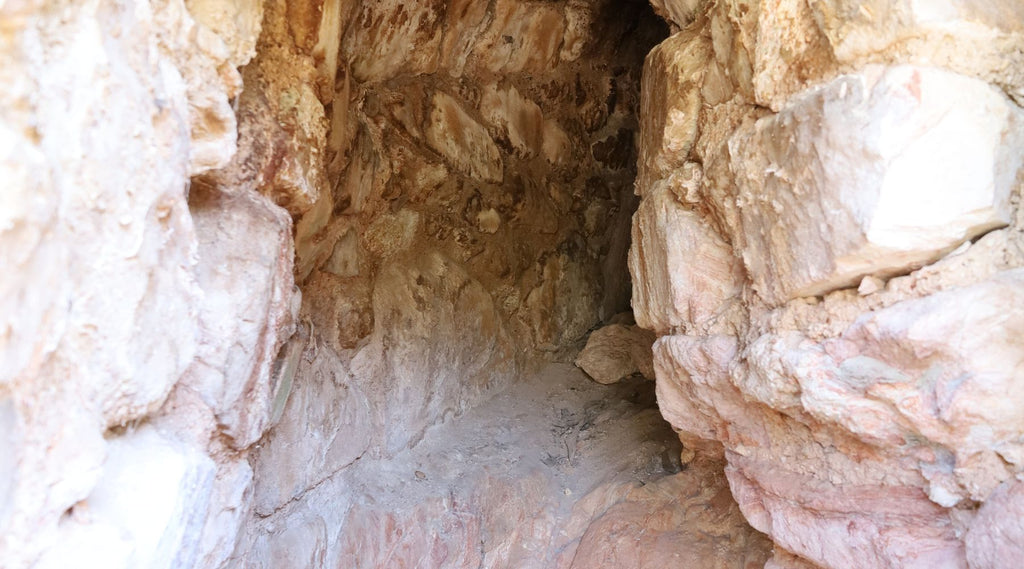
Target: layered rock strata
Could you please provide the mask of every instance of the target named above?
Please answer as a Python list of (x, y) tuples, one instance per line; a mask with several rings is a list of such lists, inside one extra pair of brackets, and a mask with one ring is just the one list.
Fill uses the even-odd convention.
[(1016, 309), (1024, 292), (1020, 201), (1024, 152), (1024, 112), (1020, 107), (1024, 12), (1007, 4), (801, 2), (719, 2), (695, 9), (684, 1), (661, 6), (679, 30), (646, 57), (637, 191), (643, 198), (634, 222), (630, 259), (637, 322), (661, 335), (654, 347), (659, 405), (689, 447), (724, 454), (731, 490), (751, 525), (770, 536), (777, 548), (772, 567), (1010, 567), (1024, 535), (1015, 529), (1012, 495), (1024, 470), (1021, 414), (1024, 316)]

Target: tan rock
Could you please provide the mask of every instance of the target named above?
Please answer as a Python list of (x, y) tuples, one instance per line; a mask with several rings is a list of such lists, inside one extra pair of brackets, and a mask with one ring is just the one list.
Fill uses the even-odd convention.
[(664, 18), (681, 28), (685, 27), (693, 20), (704, 3), (704, 0), (651, 0), (651, 4), (657, 13)]
[(710, 40), (697, 29), (677, 33), (653, 49), (647, 57), (644, 64), (640, 121), (640, 143), (641, 153), (638, 163), (638, 192), (643, 196), (656, 181), (666, 177), (685, 163), (697, 136), (698, 121), (702, 103), (701, 88), (712, 51)]
[(615, 383), (636, 373), (640, 374), (649, 379), (654, 379), (654, 373), (651, 348), (656, 336), (652, 333), (636, 326), (613, 324), (601, 328), (592, 332), (584, 348), (576, 359), (575, 364), (596, 381), (603, 384)]
[(535, 103), (525, 98), (513, 87), (506, 90), (499, 90), (495, 85), (486, 89), (482, 97), (480, 111), (486, 120), (499, 128), (504, 136), (506, 136), (518, 155), (525, 158), (531, 157), (540, 151), (544, 143), (544, 119), (540, 107)]
[(439, 63), (439, 46), (442, 40), (445, 4), (424, 0), (411, 2), (393, 1), (360, 3), (349, 30), (342, 43), (342, 51), (356, 79), (362, 82), (373, 82), (385, 80), (402, 72), (414, 74), (437, 71)]
[(463, 174), (484, 182), (501, 182), (503, 175), (502, 158), (496, 146), (484, 127), (475, 121), (453, 97), (439, 92), (433, 96), (429, 125), (426, 132), (427, 141), (433, 149), (440, 153), (451, 163), (454, 168)]
[(1020, 64), (1020, 48), (1024, 40), (1024, 8), (1019, 3), (987, 2), (967, 2), (959, 0), (938, 0), (922, 3), (909, 0), (856, 2), (845, 0), (828, 0), (809, 4), (838, 60), (848, 65), (862, 65), (867, 62), (900, 62), (939, 66), (995, 83), (1019, 100), (1024, 93), (1024, 77)]
[(548, 72), (557, 65), (566, 27), (564, 14), (559, 9), (551, 5), (520, 2), (516, 0), (496, 0), (493, 10), (493, 17), (486, 31), (478, 39), (471, 56), (475, 62), (471, 69), (480, 73), (507, 74), (519, 72), (538, 73)]

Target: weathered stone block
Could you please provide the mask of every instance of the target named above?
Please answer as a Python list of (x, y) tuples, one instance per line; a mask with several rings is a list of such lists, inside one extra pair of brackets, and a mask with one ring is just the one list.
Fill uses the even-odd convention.
[(645, 59), (641, 92), (640, 133), (637, 192), (643, 196), (656, 181), (666, 177), (685, 163), (697, 136), (702, 100), (701, 89), (712, 53), (710, 40), (697, 29), (677, 33), (653, 49)]
[(664, 334), (675, 328), (698, 329), (710, 324), (726, 308), (726, 304), (740, 292), (741, 268), (730, 247), (695, 213), (684, 208), (665, 184), (660, 184), (644, 197), (634, 218), (629, 261), (629, 266), (633, 281), (633, 309), (639, 326)]
[(635, 326), (619, 324), (613, 324), (594, 331), (589, 337), (586, 345), (575, 361), (576, 365), (582, 369), (593, 379), (599, 383), (606, 384), (614, 383), (633, 374), (638, 373), (649, 379), (654, 379), (651, 346), (656, 338), (653, 333)]
[(204, 294), (200, 313), (201, 339), (198, 357), (184, 381), (197, 390), (216, 415), (223, 431), (240, 449), (257, 441), (269, 425), (279, 377), (275, 376), (275, 364), (282, 347), (294, 331), (298, 297), (294, 287), (292, 273), (294, 253), (290, 234), (291, 222), (286, 212), (255, 192), (232, 195), (209, 189), (194, 192), (190, 204), (199, 241), (199, 249), (196, 279)]
[(847, 75), (792, 100), (786, 110), (748, 125), (733, 137), (730, 144), (743, 227), (740, 242), (744, 261), (759, 294), (771, 303), (781, 303), (796, 297), (818, 295), (857, 283), (866, 275), (892, 276), (930, 263), (968, 239), (1010, 222), (1009, 198), (1023, 161), (1018, 149), (1024, 141), (1024, 114), (997, 90), (980, 81), (936, 69), (905, 66), (889, 68), (872, 67), (857, 75)]
[(101, 566), (115, 569), (141, 567), (168, 569), (194, 565), (199, 551), (199, 542), (212, 489), (215, 467), (213, 461), (200, 450), (165, 436), (153, 427), (147, 426), (112, 439), (108, 447), (108, 454), (99, 483), (86, 500), (76, 505), (61, 528), (62, 536), (40, 561), (41, 567)]
[(1024, 5), (1018, 2), (959, 0), (930, 0), (926, 2), (911, 0), (825, 0), (808, 3), (820, 28), (827, 38), (837, 60), (846, 65), (861, 65), (867, 62), (906, 62), (940, 66), (996, 83), (1018, 100), (1024, 95), (1024, 73), (1020, 64), (1024, 58)]

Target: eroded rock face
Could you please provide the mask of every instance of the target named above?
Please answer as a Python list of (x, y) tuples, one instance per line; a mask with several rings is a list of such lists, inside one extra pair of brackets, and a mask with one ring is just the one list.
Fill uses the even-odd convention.
[[(5, 181), (0, 218), (0, 264), (9, 276), (0, 287), (0, 409), (3, 445), (0, 478), (0, 564), (10, 567), (77, 565), (115, 567), (217, 566), (231, 550), (241, 515), (227, 522), (229, 537), (206, 517), (246, 509), (244, 495), (230, 496), (233, 480), (246, 479), (248, 464), (222, 449), (222, 434), (246, 447), (267, 429), (273, 363), (294, 327), (290, 220), (248, 188), (234, 187), (239, 204), (191, 212), (189, 177), (225, 166), (236, 150), (236, 117), (230, 104), (243, 87), (237, 68), (252, 58), (263, 12), (259, 2), (123, 2), (65, 5), (25, 1), (1, 7), (0, 175)], [(198, 384), (207, 400), (191, 397), (188, 391)], [(238, 263), (239, 274), (224, 270)]]
[(888, 68), (868, 67), (856, 75), (845, 75), (820, 88), (792, 99), (779, 114), (760, 119), (730, 139), (737, 188), (736, 199), (741, 211), (742, 233), (737, 237), (747, 269), (758, 293), (773, 304), (851, 286), (870, 274), (885, 277), (902, 274), (934, 260), (966, 240), (1010, 223), (1010, 199), (1021, 165), (1020, 147), (1024, 144), (1024, 113), (998, 90), (986, 83), (937, 69), (905, 66)]
[(769, 555), (769, 541), (746, 524), (729, 494), (721, 463), (694, 463), (680, 473), (678, 440), (652, 406), (651, 383), (634, 378), (609, 387), (598, 385), (567, 364), (557, 364), (519, 382), (458, 418), (429, 431), (418, 445), (386, 459), (366, 457), (310, 489), (304, 498), (287, 503), (254, 528), (253, 547), (243, 566), (264, 568), (334, 566), (368, 568), (423, 565), (440, 568), (515, 567), (585, 569), (610, 563), (617, 567), (656, 568), (668, 563), (688, 563), (698, 567), (744, 568), (761, 566)]
[[(1016, 445), (1024, 430), (1016, 412), (1024, 345), (1019, 341), (1024, 315), (1015, 314), (1021, 283), (1021, 126), (1012, 49), (994, 57), (995, 46), (1021, 45), (1016, 9), (983, 8), (954, 2), (912, 6), (833, 2), (727, 2), (714, 5), (651, 53), (645, 65), (640, 179), (631, 258), (638, 323), (659, 333), (654, 359), (660, 408), (689, 447), (724, 453), (731, 490), (749, 522), (777, 544), (769, 567), (1004, 567), (1020, 543), (1013, 518), (1013, 485), (1022, 472)], [(732, 263), (741, 265), (738, 275), (720, 269)]]
[[(134, 0), (65, 5), (29, 0), (0, 5), (0, 263), (8, 277), (0, 281), (0, 565), (7, 567), (289, 567), (427, 565), (434, 567), (878, 567), (1013, 567), (1021, 550), (1023, 284), (1021, 183), (1024, 15), (1014, 2), (798, 0), (652, 0), (675, 35), (655, 47), (665, 30), (640, 1), (434, 1)], [(538, 357), (565, 358), (593, 326), (625, 308), (631, 294), (626, 270), (635, 177), (632, 304), (643, 331), (616, 326), (595, 333), (593, 376), (609, 381), (653, 366), (662, 412), (679, 432), (688, 469), (679, 473), (679, 447), (626, 381), (606, 391), (569, 373), (523, 383)]]
[[(393, 525), (414, 532), (405, 516), (369, 505), (324, 526), (324, 511), (357, 498), (346, 485), (361, 463), (394, 460), (413, 450), (440, 424), (461, 416), (532, 369), (538, 352), (561, 358), (598, 323), (627, 308), (628, 218), (632, 211), (640, 61), (664, 30), (643, 3), (575, 2), (540, 3), (511, 0), (487, 4), (467, 2), (345, 2), (308, 21), (296, 21), (286, 5), (268, 4), (259, 54), (244, 76), (262, 87), (241, 98), (242, 127), (255, 141), (228, 168), (207, 176), (213, 182), (263, 180), (262, 191), (295, 216), (296, 273), (304, 292), (300, 318), (309, 330), (309, 345), (298, 361), (294, 384), (278, 424), (252, 452), (255, 514), (239, 543), (235, 564), (260, 563), (285, 555), (289, 566), (316, 566), (326, 558), (360, 566), (385, 565)], [(516, 551), (527, 537), (500, 529), (498, 501), (474, 494), (464, 497), (463, 508), (485, 518), (467, 533), (489, 532)], [(336, 68), (309, 65), (321, 56), (298, 40), (318, 28), (323, 46), (326, 26), (340, 30)], [(442, 556), (432, 538), (408, 534), (409, 555)], [(283, 182), (281, 171), (298, 156), (310, 189)], [(424, 521), (446, 503), (440, 500), (408, 515)], [(475, 565), (471, 556), (460, 561), (436, 559), (436, 566)], [(523, 503), (517, 516), (527, 521), (533, 506)], [(329, 135), (320, 138), (320, 124), (329, 124)], [(514, 477), (500, 484), (519, 488)]]

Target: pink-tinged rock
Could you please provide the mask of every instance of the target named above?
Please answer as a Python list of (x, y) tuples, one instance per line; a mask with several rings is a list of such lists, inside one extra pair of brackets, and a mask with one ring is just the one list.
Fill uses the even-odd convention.
[(263, 196), (248, 192), (229, 194), (214, 189), (197, 187), (189, 200), (199, 242), (196, 278), (204, 294), (200, 310), (200, 348), (198, 356), (185, 380), (186, 384), (195, 388), (215, 413), (221, 428), (237, 448), (244, 448), (259, 439), (270, 424), (275, 396), (292, 381), (286, 372), (293, 372), (301, 346), (296, 344), (290, 351), (282, 349), (294, 330), (299, 297), (292, 282), (293, 255), (290, 216)]
[[(862, 317), (845, 333), (843, 338), (860, 346), (862, 355), (881, 362), (904, 377), (876, 373), (856, 373), (868, 398), (889, 404), (897, 415), (894, 419), (908, 422), (913, 433), (952, 452), (953, 464), (944, 463), (942, 470), (951, 475), (955, 485), (934, 480), (932, 491), (952, 494), (939, 502), (952, 502), (961, 496), (983, 501), (1010, 474), (1024, 471), (1024, 417), (1020, 412), (1024, 399), (1024, 269), (1004, 272), (977, 285), (947, 291), (916, 300), (907, 301)], [(848, 365), (857, 358), (842, 360), (840, 367)]]
[(744, 412), (744, 404), (739, 391), (729, 381), (728, 369), (737, 354), (737, 343), (735, 338), (726, 336), (716, 336), (704, 338), (691, 336), (663, 336), (656, 341), (653, 348), (657, 395), (660, 411), (676, 430), (707, 440), (725, 440), (728, 417), (739, 419)]
[[(367, 344), (352, 361), (351, 370), (369, 399), (375, 441), (391, 455), (416, 442), (427, 428), (453, 413), (461, 413), (486, 390), (504, 385), (509, 380), (513, 354), (509, 335), (490, 295), (456, 262), (436, 252), (421, 252), (397, 257), (381, 269), (373, 291), (374, 330)], [(421, 349), (427, 342), (445, 347), (435, 352)]]
[(739, 293), (742, 277), (740, 263), (733, 255), (732, 249), (697, 213), (685, 209), (665, 185), (659, 184), (644, 197), (633, 220), (632, 243), (629, 254), (629, 267), (634, 288), (632, 303), (637, 323), (641, 327), (663, 334), (675, 329), (701, 331), (712, 325)]
[(256, 477), (259, 481), (255, 488), (254, 506), (256, 514), (267, 515), (359, 458), (368, 448), (374, 427), (370, 421), (371, 412), (367, 398), (357, 382), (347, 374), (339, 358), (329, 347), (319, 347), (310, 361), (303, 357), (296, 374), (300, 379), (292, 389), (280, 419), (254, 452), (252, 461)]
[(651, 348), (656, 336), (651, 332), (635, 326), (620, 324), (613, 324), (594, 331), (587, 340), (587, 344), (576, 359), (575, 364), (582, 369), (593, 379), (599, 383), (606, 384), (614, 383), (633, 374), (638, 373), (649, 379), (654, 379), (654, 373)]
[(968, 563), (972, 569), (1006, 569), (1017, 566), (1024, 557), (1024, 482), (1013, 480), (1004, 483), (991, 494), (980, 509), (971, 524), (965, 537)]
[(764, 569), (818, 569), (820, 567), (808, 561), (777, 546), (773, 547), (773, 556), (765, 564)]
[[(559, 558), (556, 567), (560, 569), (589, 569), (599, 567), (614, 567), (642, 569), (659, 569), (667, 567), (722, 569), (761, 569), (768, 555), (769, 541), (762, 535), (750, 529), (733, 500), (721, 472), (721, 463), (694, 463), (685, 471), (643, 486), (626, 489), (619, 487), (604, 487), (586, 497), (585, 501), (608, 498), (604, 511), (594, 512), (578, 543)], [(609, 492), (610, 496), (603, 497), (601, 492)]]
[(449, 569), (473, 569), (481, 566), (482, 558), (480, 549), (481, 531), (479, 521), (474, 512), (448, 498), (438, 497), (401, 512), (390, 512), (385, 509), (357, 506), (352, 509), (341, 530), (338, 548), (339, 566), (355, 569), (376, 569), (382, 567), (435, 567)]
[(931, 67), (867, 67), (860, 74), (843, 76), (824, 86), (793, 98), (780, 113), (747, 125), (729, 141), (738, 190), (736, 198), (742, 217), (742, 235), (736, 237), (758, 294), (775, 305), (793, 298), (818, 295), (857, 284), (866, 275), (889, 276), (908, 272), (938, 258), (964, 241), (1010, 221), (1009, 197), (1023, 160), (1017, 150), (1024, 141), (1024, 114), (1000, 91), (981, 81)]
[[(812, 418), (875, 447), (892, 456), (919, 456), (921, 473), (929, 480), (927, 490), (934, 501), (950, 508), (966, 497), (980, 501), (1011, 475), (1024, 470), (1024, 446), (1020, 445), (1024, 422), (1019, 410), (1024, 403), (1024, 383), (1019, 379), (1024, 368), (1024, 314), (1017, 307), (1024, 305), (1024, 272), (1015, 269), (978, 284), (899, 303), (863, 316), (834, 341), (813, 342), (796, 333), (764, 335), (745, 349), (746, 366), (733, 377), (746, 396), (802, 421)], [(931, 449), (921, 456), (922, 446)]]
[(931, 502), (920, 489), (886, 484), (835, 484), (820, 476), (796, 470), (809, 466), (794, 460), (796, 468), (788, 468), (780, 455), (765, 461), (727, 452), (729, 465), (726, 469), (733, 495), (752, 527), (768, 534), (776, 544), (821, 566), (836, 569), (850, 567), (900, 567), (926, 569), (967, 569), (963, 547), (945, 510)]
[(814, 418), (787, 394), (794, 388), (783, 384), (781, 396), (762, 400), (786, 402), (784, 415), (738, 389), (734, 378), (745, 374), (735, 338), (721, 336), (709, 337), (665, 336), (654, 347), (659, 405), (664, 415), (685, 438), (695, 436), (720, 442), (725, 447), (731, 488), (748, 521), (782, 547), (814, 563), (831, 568), (865, 566), (962, 567), (962, 546), (944, 509), (932, 502), (924, 490), (928, 483), (919, 471), (917, 460), (894, 457)]

